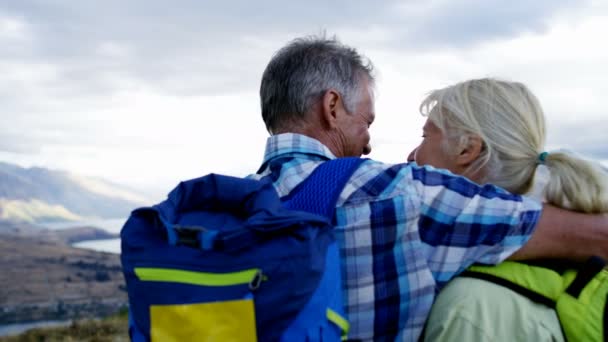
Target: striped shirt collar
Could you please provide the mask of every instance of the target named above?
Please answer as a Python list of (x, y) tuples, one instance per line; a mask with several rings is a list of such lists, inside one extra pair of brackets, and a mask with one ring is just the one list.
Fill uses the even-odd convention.
[(263, 163), (261, 169), (262, 169), (272, 160), (280, 157), (291, 156), (299, 154), (319, 157), (324, 160), (336, 159), (336, 156), (324, 145), (316, 139), (301, 134), (291, 133), (284, 133), (271, 136), (267, 139)]

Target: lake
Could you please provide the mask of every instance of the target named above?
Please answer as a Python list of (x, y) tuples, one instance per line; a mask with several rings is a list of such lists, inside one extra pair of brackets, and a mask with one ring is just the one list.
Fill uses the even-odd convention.
[[(54, 222), (42, 223), (41, 225), (49, 229), (64, 229), (85, 226), (92, 226), (103, 229), (112, 233), (119, 233), (127, 218), (114, 218), (112, 219), (93, 219), (80, 221), (60, 222)], [(75, 247), (113, 253), (120, 254), (120, 241), (119, 237), (114, 239), (92, 240), (79, 242), (71, 245)]]
[(120, 254), (121, 250), (121, 241), (118, 237), (114, 239), (92, 240), (87, 241), (83, 241), (76, 243), (72, 244), (73, 247), (88, 249), (93, 250), (113, 253)]
[(0, 336), (4, 336), (17, 335), (26, 331), (30, 329), (37, 328), (45, 327), (66, 326), (71, 324), (71, 320), (60, 321), (50, 320), (48, 321), (41, 321), (24, 323), (20, 323), (4, 325), (0, 325)]

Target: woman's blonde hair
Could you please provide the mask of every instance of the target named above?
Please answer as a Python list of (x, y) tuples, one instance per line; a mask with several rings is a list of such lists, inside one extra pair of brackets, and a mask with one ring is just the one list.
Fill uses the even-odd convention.
[(454, 153), (455, 149), (467, 144), (470, 137), (479, 136), (483, 144), (479, 158), (466, 170), (465, 175), (481, 171), (480, 183), (493, 183), (514, 193), (523, 194), (530, 190), (539, 164), (543, 164), (550, 170), (550, 176), (544, 191), (546, 201), (559, 207), (590, 213), (608, 212), (608, 174), (598, 165), (585, 160), (571, 153), (561, 151), (548, 153), (542, 158), (538, 158), (544, 150), (546, 132), (544, 114), (538, 100), (526, 86), (520, 83), (486, 78), (466, 81), (430, 93), (421, 104), (420, 111), (430, 119), (445, 135), (443, 146), (447, 153)]

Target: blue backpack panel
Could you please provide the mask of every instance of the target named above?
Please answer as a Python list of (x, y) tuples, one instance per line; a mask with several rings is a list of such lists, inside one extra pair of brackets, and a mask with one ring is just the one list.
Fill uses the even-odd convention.
[(121, 231), (122, 247), (121, 260), (126, 281), (130, 307), (130, 336), (133, 341), (191, 341), (195, 340), (218, 341), (337, 341), (346, 335), (348, 324), (343, 311), (339, 256), (331, 222), (337, 199), (347, 181), (363, 160), (359, 158), (340, 158), (322, 164), (285, 199), (279, 199), (269, 177), (258, 180), (232, 177), (214, 174), (180, 183), (161, 204), (134, 210)]

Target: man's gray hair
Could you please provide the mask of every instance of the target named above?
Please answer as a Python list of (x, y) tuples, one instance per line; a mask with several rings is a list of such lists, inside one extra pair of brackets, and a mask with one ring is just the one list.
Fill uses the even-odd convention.
[(281, 130), (288, 129), (290, 125), (304, 119), (305, 115), (327, 90), (334, 89), (340, 93), (343, 99), (345, 108), (349, 113), (353, 112), (361, 93), (362, 80), (367, 76), (370, 86), (374, 83), (373, 66), (370, 60), (358, 53), (355, 49), (344, 45), (334, 37), (330, 38), (311, 36), (296, 39), (275, 53), (265, 70), (261, 81), (260, 94), (262, 116), (268, 130), (271, 134)]

